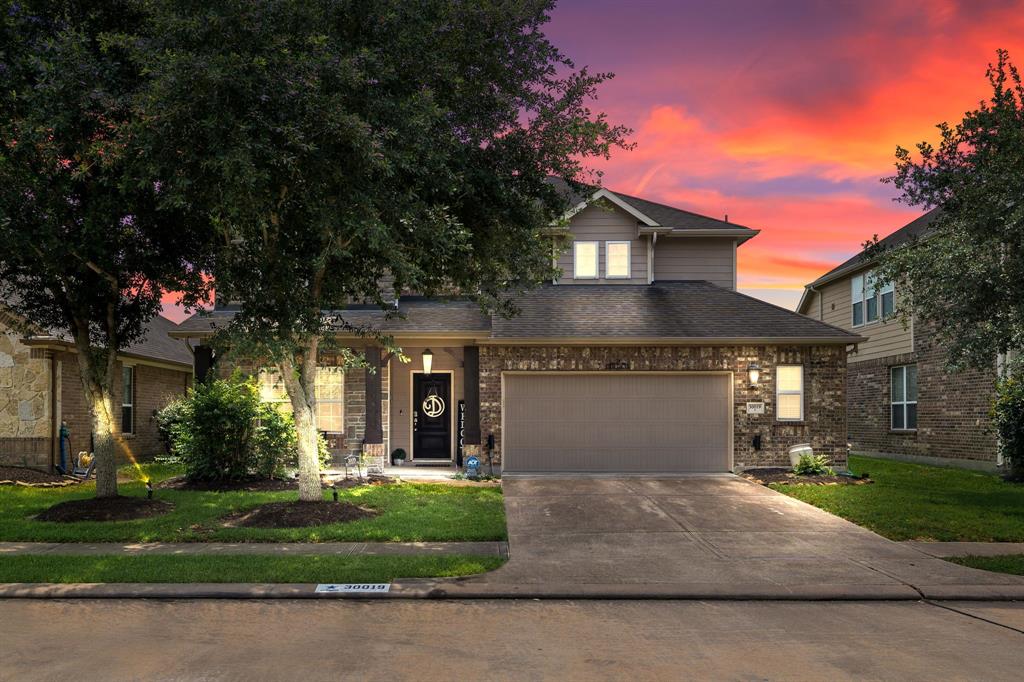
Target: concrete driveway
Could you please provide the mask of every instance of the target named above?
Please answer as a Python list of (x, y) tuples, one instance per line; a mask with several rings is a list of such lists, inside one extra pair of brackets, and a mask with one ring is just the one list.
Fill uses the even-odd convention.
[(666, 478), (507, 478), (503, 481), (510, 545), (510, 561), (505, 567), (469, 582), (520, 586), (524, 592), (572, 595), (725, 596), (752, 598), (983, 598), (1024, 596), (1024, 579), (961, 567), (884, 538), (819, 509), (733, 475)]

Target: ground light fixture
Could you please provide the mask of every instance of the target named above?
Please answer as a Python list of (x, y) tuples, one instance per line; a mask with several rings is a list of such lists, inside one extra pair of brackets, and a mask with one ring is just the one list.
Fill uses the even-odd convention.
[(761, 370), (760, 366), (756, 363), (751, 363), (748, 367), (748, 374), (750, 386), (755, 387), (758, 385), (760, 377)]
[(332, 492), (332, 497), (334, 502), (338, 502), (339, 500), (339, 496), (338, 491), (335, 484), (330, 485)]
[(432, 367), (433, 353), (429, 348), (424, 350), (422, 354), (423, 370), (424, 374), (430, 374)]
[(154, 491), (152, 483), (149, 479), (145, 483), (147, 494), (147, 499), (152, 500)]

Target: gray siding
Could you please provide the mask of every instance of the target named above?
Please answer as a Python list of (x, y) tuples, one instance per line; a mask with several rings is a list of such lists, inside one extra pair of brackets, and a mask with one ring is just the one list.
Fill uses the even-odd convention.
[[(599, 279), (573, 279), (573, 252), (571, 243), (567, 243), (568, 249), (557, 257), (557, 265), (562, 271), (562, 276), (557, 282), (567, 284), (594, 284), (599, 283), (648, 284), (647, 238), (637, 236), (637, 220), (618, 208), (610, 208), (606, 204), (601, 206), (593, 205), (589, 206), (571, 219), (569, 227), (573, 240), (599, 242)], [(606, 261), (605, 241), (630, 241), (631, 266), (630, 279), (613, 278), (605, 279)]]
[[(852, 331), (868, 338), (865, 342), (859, 344), (857, 351), (849, 353), (848, 362), (855, 363), (912, 352), (913, 348), (912, 333), (911, 329), (905, 328), (899, 319), (891, 319), (884, 321), (877, 321), (856, 327), (852, 326), (851, 277), (847, 276), (819, 288), (823, 321), (834, 326)], [(818, 314), (818, 301), (814, 299), (806, 314), (816, 318)], [(898, 306), (900, 290), (897, 285), (895, 293)]]
[(677, 280), (706, 280), (727, 289), (734, 289), (734, 241), (730, 238), (706, 238), (660, 237), (654, 246), (654, 281)]

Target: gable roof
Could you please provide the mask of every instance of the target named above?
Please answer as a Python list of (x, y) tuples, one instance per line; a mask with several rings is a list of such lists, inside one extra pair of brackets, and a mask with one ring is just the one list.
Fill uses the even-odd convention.
[[(465, 300), (442, 301), (422, 298), (401, 299), (398, 309), (404, 317), (396, 317), (376, 308), (357, 306), (335, 313), (351, 326), (370, 325), (384, 333), (408, 336), (441, 334), (474, 338), (480, 343), (712, 343), (717, 344), (750, 343), (855, 344), (862, 339), (857, 335), (705, 281), (679, 281), (640, 285), (604, 284), (582, 285), (545, 285), (515, 298), (520, 314), (512, 318), (484, 315), (476, 304)], [(238, 310), (230, 307), (187, 319), (172, 334), (178, 337), (206, 336), (227, 326)]]
[(585, 196), (573, 191), (562, 179), (553, 177), (548, 180), (565, 198), (569, 207), (565, 215), (567, 219), (594, 201), (604, 199), (609, 201), (633, 216), (647, 227), (656, 228), (664, 228), (663, 232), (682, 234), (699, 231), (703, 234), (721, 232), (723, 236), (738, 236), (745, 240), (755, 236), (760, 231), (742, 225), (717, 219), (605, 188), (588, 188), (594, 190)]
[[(935, 208), (920, 216), (878, 242), (882, 247), (893, 248), (908, 243), (927, 234), (936, 220), (941, 214), (941, 208)], [(861, 251), (807, 285), (797, 307), (797, 312), (802, 312), (809, 301), (809, 294), (810, 289), (830, 282), (852, 273), (869, 265), (871, 259), (865, 259), (864, 251)]]
[[(170, 333), (176, 330), (178, 325), (162, 315), (157, 315), (148, 322), (143, 336), (119, 352), (119, 355), (182, 365), (182, 369), (190, 369), (193, 364), (192, 352), (180, 338), (171, 338)], [(70, 351), (75, 352), (74, 341), (69, 331), (58, 329), (50, 329), (27, 335), (23, 339), (26, 346), (56, 344), (68, 347)]]

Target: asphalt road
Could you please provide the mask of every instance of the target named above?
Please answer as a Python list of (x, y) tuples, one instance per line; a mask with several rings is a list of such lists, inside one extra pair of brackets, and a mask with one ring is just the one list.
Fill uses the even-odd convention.
[(845, 603), (610, 601), (226, 601), (0, 600), (0, 680), (326, 680), (349, 679), (402, 680), (645, 680), (649, 679), (818, 680), (871, 679), (914, 680), (1019, 680), (1024, 656), (1024, 603), (980, 603), (935, 605), (917, 602)]

